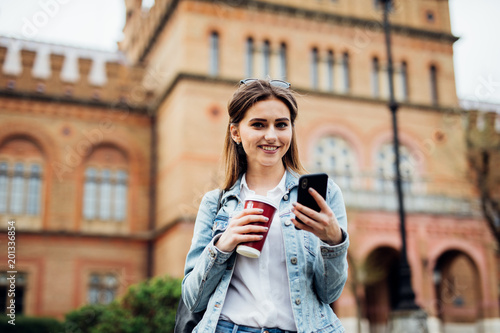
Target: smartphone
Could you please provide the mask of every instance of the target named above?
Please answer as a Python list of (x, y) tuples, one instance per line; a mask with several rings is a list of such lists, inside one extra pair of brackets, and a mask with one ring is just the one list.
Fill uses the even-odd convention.
[[(302, 175), (299, 179), (298, 185), (297, 202), (316, 211), (320, 211), (320, 208), (308, 190), (311, 187), (315, 189), (325, 200), (326, 198), (328, 178), (328, 175), (324, 173), (318, 173), (312, 174)], [(299, 218), (295, 218), (298, 222), (302, 223)]]

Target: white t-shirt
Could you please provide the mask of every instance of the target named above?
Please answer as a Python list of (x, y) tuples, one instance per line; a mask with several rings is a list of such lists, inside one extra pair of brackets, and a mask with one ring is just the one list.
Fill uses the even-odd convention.
[[(258, 259), (244, 257), (238, 254), (232, 278), (222, 310), (221, 318), (239, 325), (261, 328), (279, 328), (283, 330), (296, 331), (297, 329), (294, 320), (290, 297), (288, 277), (286, 267), (286, 262), (280, 218), (279, 208), (273, 218), (265, 243)], [(287, 172), (286, 171), (279, 184), (267, 193), (267, 198), (275, 202), (278, 208), (281, 200), (286, 191), (285, 182)], [(243, 200), (250, 195), (256, 194), (247, 185), (244, 174), (241, 181), (240, 198)]]

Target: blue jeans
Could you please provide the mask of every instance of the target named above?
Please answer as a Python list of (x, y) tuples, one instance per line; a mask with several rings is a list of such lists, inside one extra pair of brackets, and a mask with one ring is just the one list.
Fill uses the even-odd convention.
[(223, 320), (219, 320), (216, 329), (215, 333), (272, 333), (297, 333), (295, 332), (282, 330), (277, 328), (256, 328), (245, 326), (234, 324), (230, 322)]

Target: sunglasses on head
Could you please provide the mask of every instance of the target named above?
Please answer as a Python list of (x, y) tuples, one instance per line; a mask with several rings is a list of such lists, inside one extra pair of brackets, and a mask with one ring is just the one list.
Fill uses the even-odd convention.
[[(273, 86), (286, 89), (290, 88), (291, 84), (288, 82), (281, 80), (268, 80), (269, 84)], [(252, 78), (248, 78), (246, 79), (240, 80), (240, 85), (242, 84), (246, 84), (245, 85), (255, 81), (259, 81), (259, 79)]]

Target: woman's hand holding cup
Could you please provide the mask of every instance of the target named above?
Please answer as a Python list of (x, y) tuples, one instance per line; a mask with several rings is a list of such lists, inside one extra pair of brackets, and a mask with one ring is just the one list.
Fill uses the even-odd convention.
[(263, 210), (258, 208), (248, 208), (233, 216), (230, 220), (227, 229), (222, 234), (215, 245), (220, 251), (226, 252), (230, 252), (234, 251), (238, 244), (246, 242), (253, 242), (261, 240), (263, 236), (268, 230), (269, 228), (253, 224), (255, 222), (266, 223), (269, 219), (262, 215)]

